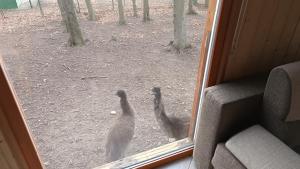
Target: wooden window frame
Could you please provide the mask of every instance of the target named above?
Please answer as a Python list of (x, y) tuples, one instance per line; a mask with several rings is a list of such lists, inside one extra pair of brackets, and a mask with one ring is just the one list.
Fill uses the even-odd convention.
[[(197, 82), (194, 95), (194, 100), (192, 110), (192, 114), (189, 133), (189, 138), (193, 139), (195, 132), (196, 121), (199, 110), (201, 92), (204, 87), (214, 85), (219, 83), (226, 65), (231, 46), (235, 32), (238, 23), (239, 13), (242, 7), (243, 0), (233, 1), (235, 0), (210, 0), (208, 11), (208, 15), (202, 39), (199, 57), (200, 57), (197, 78)], [(20, 107), (17, 102), (14, 92), (5, 73), (3, 63), (0, 58), (0, 91), (1, 95), (0, 100), (0, 120), (7, 121), (7, 126), (0, 122), (0, 129), (2, 128), (5, 137), (6, 137), (12, 140), (7, 141), (19, 164), (20, 168), (37, 169), (42, 169), (43, 167), (22, 114)], [(193, 146), (188, 148), (176, 151), (176, 153), (172, 153), (161, 158), (150, 162), (135, 168), (140, 168), (144, 169), (157, 167), (182, 158), (193, 155)], [(219, 17), (216, 23), (216, 31), (214, 37), (214, 42), (210, 42), (213, 22), (215, 17), (217, 2), (221, 3), (219, 7)], [(211, 49), (209, 59), (208, 56), (208, 47), (213, 45), (213, 49)], [(208, 68), (207, 62), (210, 58), (210, 64)]]
[(8, 80), (8, 77), (5, 72), (3, 63), (0, 58), (0, 91), (1, 95), (0, 100), (0, 130), (3, 134), (5, 140), (0, 140), (8, 143), (8, 148), (14, 156), (15, 161), (18, 168), (31, 169), (42, 169), (43, 167), (40, 159), (33, 142), (27, 126), (24, 119), (23, 114), (16, 98), (15, 92), (13, 90)]

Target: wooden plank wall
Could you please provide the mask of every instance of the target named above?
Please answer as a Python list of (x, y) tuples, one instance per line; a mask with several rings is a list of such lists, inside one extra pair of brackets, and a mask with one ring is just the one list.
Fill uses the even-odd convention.
[[(219, 72), (222, 76), (218, 77), (218, 81), (221, 82), (235, 79), (260, 73), (266, 73), (276, 66), (300, 60), (300, 0), (243, 0), (244, 6), (240, 12), (239, 20), (239, 24), (236, 28), (234, 37), (234, 41), (231, 45), (227, 60), (223, 67)], [(235, 3), (239, 3), (237, 0)]]

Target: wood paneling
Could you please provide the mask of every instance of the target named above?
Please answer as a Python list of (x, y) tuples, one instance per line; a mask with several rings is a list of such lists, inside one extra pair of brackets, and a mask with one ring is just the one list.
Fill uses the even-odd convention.
[(226, 58), (227, 63), (221, 64), (225, 67), (218, 72), (219, 76), (223, 74), (220, 78), (219, 82), (231, 80), (260, 73), (266, 73), (276, 66), (295, 61), (300, 60), (300, 14), (300, 0), (243, 0), (244, 8), (240, 11), (239, 22), (235, 29), (235, 39), (229, 48), (230, 52), (221, 58)]

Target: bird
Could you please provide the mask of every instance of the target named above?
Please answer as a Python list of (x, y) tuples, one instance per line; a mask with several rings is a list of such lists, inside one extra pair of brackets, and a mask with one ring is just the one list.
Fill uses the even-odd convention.
[(173, 139), (178, 140), (185, 138), (188, 136), (189, 122), (189, 118), (187, 117), (183, 117), (181, 118), (173, 116), (175, 115), (170, 115), (166, 114), (162, 97), (161, 90), (159, 87), (154, 87), (152, 90), (154, 97), (154, 113), (157, 121), (164, 132), (168, 135), (169, 139)]
[(106, 158), (107, 162), (110, 162), (118, 160), (124, 157), (125, 152), (133, 137), (135, 128), (135, 112), (134, 110), (128, 102), (126, 92), (123, 90), (118, 90), (116, 94), (120, 99), (120, 104), (122, 111), (122, 113), (117, 120), (113, 126), (110, 130), (107, 137), (106, 145)]

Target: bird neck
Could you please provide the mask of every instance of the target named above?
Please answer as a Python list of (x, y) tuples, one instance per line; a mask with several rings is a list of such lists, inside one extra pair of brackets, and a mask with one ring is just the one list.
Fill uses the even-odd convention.
[(161, 97), (155, 97), (154, 102), (154, 106), (155, 114), (160, 116), (167, 117), (165, 111), (163, 102)]
[(121, 98), (120, 103), (122, 110), (124, 115), (133, 115), (133, 112), (131, 108), (127, 99), (128, 98)]

